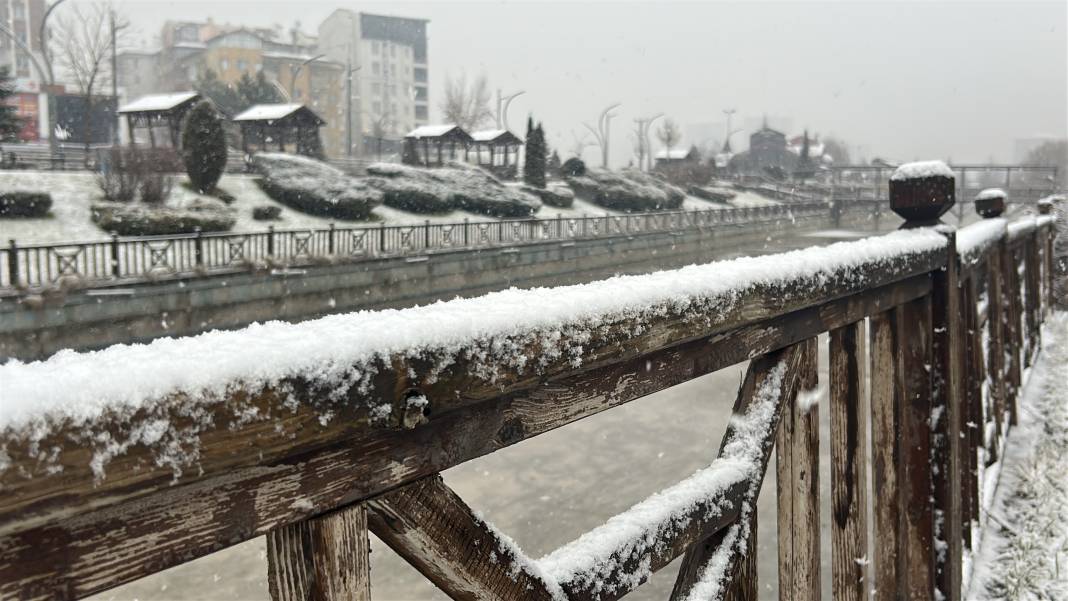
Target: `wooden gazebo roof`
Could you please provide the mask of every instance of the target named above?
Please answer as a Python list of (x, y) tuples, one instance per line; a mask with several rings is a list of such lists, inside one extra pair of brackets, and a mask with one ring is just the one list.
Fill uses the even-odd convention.
[(417, 128), (408, 133), (405, 137), (406, 139), (448, 142), (461, 142), (467, 144), (474, 142), (473, 137), (459, 126), (452, 124), (444, 124), (442, 125), (425, 125)]
[(496, 129), (494, 130), (484, 130), (472, 133), (471, 137), (475, 143), (491, 145), (522, 145), (524, 141), (507, 129)]
[(130, 116), (155, 118), (182, 114), (202, 98), (200, 94), (194, 91), (164, 94), (154, 94), (143, 96), (120, 107), (117, 113)]
[(233, 121), (242, 124), (258, 124), (284, 127), (302, 125), (313, 125), (320, 126), (327, 123), (313, 111), (302, 104), (290, 104), (262, 104), (253, 106), (235, 117)]

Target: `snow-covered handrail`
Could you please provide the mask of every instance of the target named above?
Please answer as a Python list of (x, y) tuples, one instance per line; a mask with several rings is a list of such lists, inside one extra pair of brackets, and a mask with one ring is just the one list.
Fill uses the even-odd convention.
[[(1020, 365), (1035, 354), (1035, 328), (1047, 295), (1049, 224), (1031, 222), (1025, 245), (1006, 249), (1013, 256), (994, 261), (993, 242), (1006, 239), (1010, 228), (993, 222), (956, 233), (956, 255), (973, 255), (976, 269), (965, 274), (946, 243), (950, 232), (923, 227), (854, 242), (550, 289), (513, 290), (408, 309), (346, 314), (298, 324), (277, 323), (84, 353), (62, 353), (46, 361), (0, 365), (0, 597), (20, 596), (28, 585), (84, 596), (260, 534), (270, 534), (270, 562), (286, 561), (285, 546), (332, 519), (357, 520), (369, 510), (372, 527), (414, 556), (416, 567), (451, 561), (426, 542), (459, 523), (451, 541), (473, 532), (494, 541), (468, 573), (453, 565), (433, 577), (439, 586), (461, 592), (504, 569), (542, 587), (543, 598), (616, 599), (687, 548), (715, 533), (718, 543), (689, 555), (678, 585), (702, 595), (725, 591), (748, 548), (747, 505), (766, 463), (777, 418), (755, 413), (731, 426), (743, 442), (727, 446), (707, 471), (632, 508), (589, 535), (536, 562), (452, 498), (450, 520), (410, 519), (411, 498), (397, 501), (400, 491), (457, 464), (637, 398), (748, 359), (775, 375), (773, 356), (830, 331), (832, 447), (859, 457), (865, 441), (840, 429), (859, 420), (863, 321), (871, 321), (872, 412), (884, 410), (875, 397), (912, 399), (905, 415), (877, 422), (908, 431), (873, 441), (872, 448), (885, 450), (886, 440), (934, 440), (937, 448), (908, 447), (929, 468), (914, 472), (935, 482), (908, 488), (924, 494), (905, 503), (929, 504), (947, 512), (949, 462), (930, 471), (928, 461), (961, 456), (936, 445), (958, 439), (962, 392), (976, 352), (952, 360), (966, 333), (978, 332), (976, 287), (978, 270), (993, 265), (1004, 267), (1005, 287), (990, 300), (990, 323), (1025, 329), (990, 337), (1018, 350)], [(794, 478), (793, 491), (807, 491), (806, 464), (817, 456), (806, 446), (817, 422), (803, 409), (783, 407), (779, 395), (775, 411), (792, 410), (792, 424), (778, 435), (796, 438), (778, 477)], [(800, 502), (789, 510), (800, 541), (812, 540), (812, 505)], [(835, 536), (868, 531), (862, 522), (837, 523)], [(832, 459), (832, 471), (859, 467)], [(124, 525), (122, 538), (112, 534), (117, 519)], [(950, 537), (946, 556), (960, 554)], [(815, 377), (788, 386), (813, 387)], [(1018, 311), (1020, 318), (1001, 319), (1004, 311)], [(378, 519), (388, 509), (399, 520)]]

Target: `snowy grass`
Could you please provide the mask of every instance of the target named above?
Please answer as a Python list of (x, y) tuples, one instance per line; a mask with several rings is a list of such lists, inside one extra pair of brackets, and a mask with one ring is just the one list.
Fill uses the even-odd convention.
[(1060, 312), (1052, 315), (1043, 329), (1043, 354), (1031, 372), (1031, 377), (1019, 401), (1019, 424), (1010, 432), (1002, 462), (1000, 488), (992, 504), (984, 506), (987, 520), (980, 551), (974, 566), (969, 598), (988, 600), (1025, 600), (1068, 599), (1068, 385), (1064, 370), (1068, 362), (1068, 313)]

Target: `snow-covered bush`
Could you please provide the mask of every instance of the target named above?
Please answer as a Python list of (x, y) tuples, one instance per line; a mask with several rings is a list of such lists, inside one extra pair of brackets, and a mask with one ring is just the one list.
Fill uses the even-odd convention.
[(505, 185), (483, 169), (455, 161), (444, 168), (429, 169), (393, 164), (378, 163), (368, 167), (367, 183), (382, 190), (385, 204), (399, 209), (420, 213), (438, 213), (454, 209), (459, 209), (500, 218), (531, 216), (542, 205), (538, 198), (517, 188)]
[(123, 203), (98, 203), (91, 206), (91, 219), (103, 230), (126, 236), (168, 235), (197, 232), (228, 231), (233, 227), (236, 221), (233, 211), (216, 202), (197, 201), (186, 207), (180, 208)]
[(254, 220), (264, 221), (265, 220), (276, 220), (280, 218), (281, 214), (281, 208), (274, 205), (259, 205), (252, 208), (252, 216)]
[(725, 188), (714, 186), (705, 186), (693, 185), (688, 188), (687, 192), (694, 197), (713, 202), (726, 203), (735, 198), (737, 194), (732, 190)]
[(272, 199), (285, 205), (308, 214), (346, 220), (364, 220), (370, 217), (372, 209), (382, 202), (382, 193), (365, 182), (347, 175), (332, 166), (310, 158), (282, 153), (258, 153), (252, 157), (251, 165), (254, 171), (261, 175), (260, 186)]
[(160, 203), (165, 201), (173, 188), (173, 173), (180, 170), (181, 162), (175, 150), (170, 148), (157, 148), (151, 149), (137, 148), (113, 147), (107, 153), (99, 171), (96, 175), (97, 184), (106, 200), (114, 202), (131, 202), (138, 199), (147, 203)]
[(553, 207), (562, 208), (572, 208), (575, 196), (574, 192), (568, 187), (557, 184), (550, 184), (545, 188), (538, 188), (530, 186), (522, 186), (521, 189), (526, 192), (536, 196), (545, 204)]
[(609, 209), (629, 212), (678, 209), (685, 198), (685, 193), (677, 187), (641, 171), (630, 169), (616, 172), (602, 169), (586, 169), (586, 176), (568, 177), (566, 181), (579, 197)]
[(581, 177), (586, 175), (586, 165), (579, 157), (573, 157), (565, 160), (561, 167), (561, 174), (565, 177)]
[(36, 191), (16, 191), (0, 192), (0, 217), (24, 217), (31, 218), (48, 216), (52, 203), (52, 197), (48, 192)]

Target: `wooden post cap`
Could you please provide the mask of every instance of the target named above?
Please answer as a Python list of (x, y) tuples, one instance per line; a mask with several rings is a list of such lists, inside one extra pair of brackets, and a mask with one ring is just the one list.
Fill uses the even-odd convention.
[(890, 207), (897, 214), (906, 220), (906, 225), (924, 225), (937, 223), (940, 217), (955, 204), (955, 174), (943, 161), (923, 161), (900, 165), (890, 177), (889, 186)]
[(1065, 199), (1063, 196), (1053, 195), (1055, 196), (1050, 196), (1040, 199), (1037, 204), (1039, 213), (1043, 215), (1047, 215), (1052, 214), (1055, 202)]
[(975, 209), (978, 214), (985, 218), (993, 218), (1001, 215), (1005, 212), (1007, 195), (1001, 188), (989, 188), (981, 191), (975, 198)]

